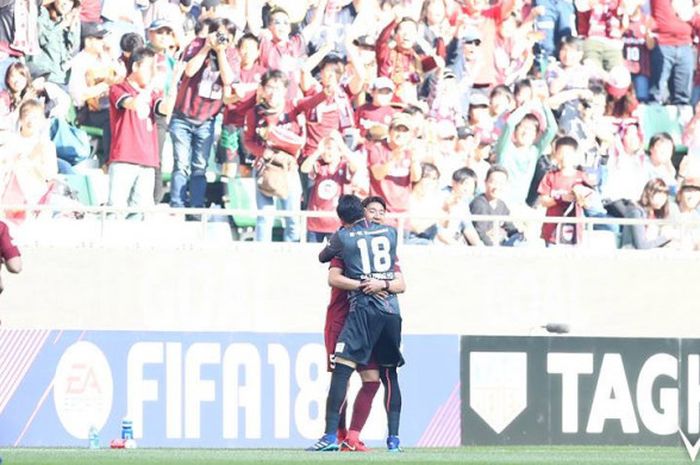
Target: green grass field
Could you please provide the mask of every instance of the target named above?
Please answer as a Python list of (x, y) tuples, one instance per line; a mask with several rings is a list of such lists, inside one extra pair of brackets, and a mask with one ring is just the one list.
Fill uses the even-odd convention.
[(173, 449), (94, 450), (64, 449), (0, 449), (3, 465), (141, 465), (162, 464), (166, 465), (243, 464), (286, 464), (303, 463), (309, 465), (317, 463), (370, 463), (379, 465), (399, 463), (404, 464), (536, 465), (564, 464), (587, 465), (601, 464), (618, 465), (644, 465), (648, 464), (665, 465), (687, 464), (692, 463), (683, 447), (634, 447), (562, 446), (524, 447), (471, 447), (448, 449), (409, 449), (399, 454), (392, 454), (379, 449), (366, 453), (311, 453), (298, 450), (280, 449), (249, 450)]

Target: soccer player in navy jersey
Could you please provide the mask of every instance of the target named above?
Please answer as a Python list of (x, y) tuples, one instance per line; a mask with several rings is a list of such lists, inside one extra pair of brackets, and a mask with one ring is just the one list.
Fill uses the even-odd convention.
[[(401, 318), (395, 292), (402, 292), (404, 288), (403, 279), (395, 273), (397, 232), (393, 228), (369, 222), (364, 218), (365, 208), (356, 196), (342, 196), (337, 210), (344, 227), (335, 234), (332, 242), (319, 258), (327, 260), (336, 254), (341, 260), (343, 268), (332, 266), (329, 275), (329, 283), (334, 287), (348, 291), (349, 311), (342, 330), (338, 336), (335, 351), (336, 357), (327, 404), (325, 435), (308, 450), (323, 451), (338, 449), (336, 432), (338, 428), (340, 412), (345, 399), (349, 377), (358, 366), (366, 365), (373, 357), (381, 368), (381, 376), (386, 388), (385, 399), (388, 410), (389, 436), (387, 443), (389, 450), (399, 451), (398, 428), (400, 416), (401, 400), (395, 368), (404, 363), (400, 351)], [(360, 430), (354, 430), (351, 424), (351, 430), (342, 445), (343, 450), (364, 450), (357, 436)], [(327, 350), (337, 332), (338, 320), (332, 321), (330, 313), (326, 328)]]

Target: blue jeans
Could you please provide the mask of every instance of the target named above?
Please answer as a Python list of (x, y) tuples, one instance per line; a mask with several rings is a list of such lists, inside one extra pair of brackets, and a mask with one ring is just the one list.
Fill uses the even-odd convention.
[[(279, 210), (296, 210), (300, 209), (301, 201), (301, 185), (297, 171), (292, 171), (289, 177), (289, 189), (287, 199), (279, 199)], [(272, 233), (275, 221), (275, 217), (271, 216), (258, 216), (256, 220), (255, 237), (255, 241), (272, 241)], [(284, 242), (294, 242), (299, 241), (299, 219), (295, 217), (284, 217)], [(266, 196), (256, 188), (256, 205), (259, 210), (265, 210), (276, 211), (276, 207), (275, 198)], [(254, 169), (254, 177), (257, 178), (257, 173)]]
[(655, 72), (652, 81), (651, 95), (654, 101), (661, 104), (689, 105), (691, 101), (691, 93), (692, 81), (695, 63), (695, 54), (692, 44), (677, 46), (658, 45), (652, 52), (652, 68)]
[[(171, 194), (170, 206), (180, 208), (188, 205), (195, 208), (203, 208), (205, 203), (206, 183), (206, 171), (214, 136), (214, 118), (199, 124), (173, 115), (169, 128), (173, 146), (173, 153), (174, 163), (171, 184)], [(188, 185), (190, 194), (189, 203), (186, 202)]]
[(545, 38), (537, 44), (536, 51), (537, 63), (543, 73), (546, 69), (547, 61), (549, 56), (555, 56), (562, 38), (571, 36), (575, 30), (574, 11), (573, 0), (534, 0), (534, 6), (544, 6), (546, 10), (544, 15), (540, 16), (537, 20), (536, 27), (545, 34)]
[(312, 243), (320, 243), (329, 238), (333, 234), (331, 233), (315, 232), (311, 231), (307, 231), (307, 242)]
[(633, 82), (636, 95), (638, 101), (644, 103), (649, 102), (651, 98), (650, 89), (650, 79), (648, 76), (640, 74), (633, 74), (632, 77)]

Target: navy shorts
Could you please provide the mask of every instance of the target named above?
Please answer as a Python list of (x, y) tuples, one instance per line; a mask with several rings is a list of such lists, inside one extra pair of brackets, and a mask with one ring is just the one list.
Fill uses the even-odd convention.
[(359, 306), (349, 313), (344, 326), (338, 338), (335, 350), (335, 355), (362, 365), (367, 365), (372, 357), (380, 367), (394, 367), (404, 365), (404, 360), (400, 350), (402, 318), (399, 314), (388, 313), (371, 305), (365, 306)]

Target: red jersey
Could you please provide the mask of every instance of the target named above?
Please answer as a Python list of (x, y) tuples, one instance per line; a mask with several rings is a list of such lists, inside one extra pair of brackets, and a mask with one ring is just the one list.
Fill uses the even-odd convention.
[[(547, 209), (546, 216), (553, 217), (560, 217), (565, 216), (566, 211), (571, 206), (571, 202), (567, 202), (561, 199), (561, 196), (572, 193), (573, 187), (577, 185), (586, 184), (586, 176), (583, 171), (577, 170), (573, 176), (566, 176), (559, 170), (547, 172), (538, 187), (538, 194), (551, 197), (556, 200), (556, 204)], [(546, 242), (553, 243), (557, 242), (556, 234), (557, 224), (553, 223), (544, 223), (542, 226), (542, 232), (541, 236)]]
[[(329, 165), (317, 162), (313, 173), (314, 184), (310, 194), (308, 209), (310, 211), (334, 211), (338, 204), (338, 200), (343, 192), (343, 187), (350, 182), (350, 176), (346, 162), (341, 162), (333, 172)], [(307, 230), (314, 232), (331, 233), (337, 230), (341, 225), (340, 220), (335, 217), (331, 218), (314, 218), (310, 217), (307, 221)]]
[(147, 115), (140, 115), (137, 111), (125, 109), (120, 105), (125, 99), (138, 96), (139, 91), (131, 85), (127, 79), (110, 87), (109, 97), (110, 107), (110, 124), (112, 135), (112, 140), (109, 157), (109, 163), (122, 162), (151, 167), (159, 167), (158, 133), (155, 118), (155, 110), (157, 103), (161, 98), (160, 94), (151, 92), (150, 111)]
[(240, 81), (236, 85), (245, 84), (250, 84), (251, 87), (245, 86), (246, 92), (238, 102), (232, 105), (226, 106), (224, 110), (223, 120), (223, 124), (238, 127), (243, 127), (245, 120), (245, 114), (250, 108), (249, 102), (251, 97), (255, 95), (257, 90), (257, 85), (260, 81), (262, 76), (266, 71), (264, 67), (257, 63), (250, 69), (240, 69)]
[(261, 158), (263, 153), (267, 147), (265, 140), (261, 137), (259, 132), (264, 128), (275, 126), (280, 126), (299, 135), (304, 134), (297, 120), (298, 113), (295, 111), (278, 114), (267, 114), (266, 108), (261, 104), (256, 105), (246, 113), (245, 121), (244, 140), (245, 148), (257, 159)]
[[(180, 114), (190, 119), (200, 122), (206, 121), (216, 116), (223, 106), (223, 82), (219, 71), (210, 54), (205, 60), (201, 68), (191, 77), (184, 75), (178, 87), (178, 92), (175, 104), (174, 115)], [(196, 38), (185, 51), (183, 61), (187, 62), (195, 56), (205, 45), (205, 38)], [(235, 49), (230, 48), (225, 52), (229, 64), (234, 71), (234, 75), (238, 76), (239, 70), (238, 59)]]
[(260, 54), (259, 61), (262, 67), (269, 70), (276, 69), (285, 73), (289, 80), (289, 87), (288, 98), (295, 101), (300, 95), (298, 73), (301, 68), (301, 59), (305, 54), (305, 45), (304, 40), (301, 34), (294, 34), (285, 42), (280, 41), (276, 42), (266, 37), (262, 38), (260, 44)]
[[(408, 210), (411, 188), (411, 157), (410, 152), (404, 151), (400, 160), (393, 162), (388, 174), (384, 179), (380, 180), (376, 179), (372, 174), (372, 170), (370, 168), (370, 195), (383, 197), (387, 205), (387, 212), (398, 213), (406, 212)], [(380, 142), (368, 145), (368, 165), (385, 164), (391, 159), (391, 150), (386, 142)]]
[(624, 44), (623, 53), (626, 66), (632, 75), (638, 75), (651, 76), (651, 53), (646, 44), (646, 36), (654, 27), (653, 17), (642, 14), (638, 19), (631, 19), (628, 28), (624, 33), (622, 39)]
[(355, 114), (356, 120), (356, 125), (359, 129), (361, 137), (365, 138), (369, 129), (378, 124), (386, 126), (388, 132), (392, 117), (398, 110), (392, 106), (380, 107), (370, 103), (368, 103), (358, 108)]
[[(325, 97), (319, 101), (316, 105), (312, 106), (305, 110), (307, 140), (303, 150), (303, 158), (307, 157), (314, 153), (322, 139), (328, 136), (335, 130), (341, 131), (350, 127), (354, 126), (354, 114), (350, 100), (353, 96), (348, 86), (342, 86), (343, 92), (339, 95), (329, 98)], [(321, 92), (317, 90), (310, 94), (310, 98), (315, 96)], [(305, 107), (304, 102), (308, 101), (308, 98), (300, 102), (300, 106)]]
[(13, 242), (12, 238), (9, 232), (9, 228), (7, 226), (4, 222), (0, 221), (0, 257), (4, 260), (8, 260), (17, 257), (21, 255), (19, 250)]

